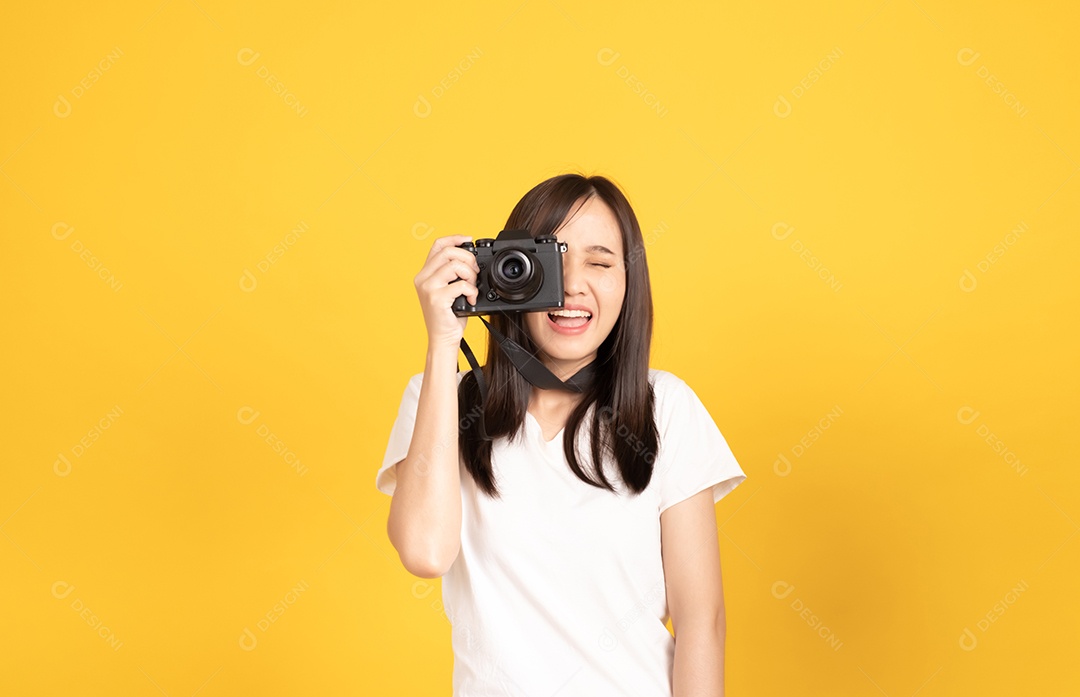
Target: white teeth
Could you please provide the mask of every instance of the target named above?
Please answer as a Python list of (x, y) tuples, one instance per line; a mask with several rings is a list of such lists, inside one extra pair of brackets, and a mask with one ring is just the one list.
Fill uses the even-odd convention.
[(552, 316), (575, 317), (584, 317), (589, 318), (591, 317), (591, 313), (581, 310), (567, 310), (563, 309), (549, 312)]

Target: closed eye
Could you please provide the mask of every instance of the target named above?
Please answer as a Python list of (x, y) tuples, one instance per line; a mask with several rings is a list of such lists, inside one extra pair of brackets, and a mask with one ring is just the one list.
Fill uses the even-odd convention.
[(611, 268), (610, 265), (601, 263), (593, 263), (590, 265), (597, 266), (604, 268)]

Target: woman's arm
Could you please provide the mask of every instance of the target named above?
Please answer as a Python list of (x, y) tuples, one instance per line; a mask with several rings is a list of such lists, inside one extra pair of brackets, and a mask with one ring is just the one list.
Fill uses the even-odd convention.
[(711, 487), (663, 511), (661, 515), (662, 552), (668, 602), (675, 639), (675, 650), (672, 687), (674, 697), (722, 697), (724, 693), (724, 653), (726, 629), (717, 528)]
[(391, 502), (387, 528), (389, 538), (406, 569), (417, 577), (432, 578), (442, 576), (454, 561), (460, 548), (461, 506), (459, 473), (457, 401), (457, 348), (429, 349), (420, 393), (416, 421), (408, 454), (397, 466), (397, 483)]
[(475, 284), (479, 269), (474, 255), (455, 245), (472, 238), (456, 235), (436, 239), (423, 266), (414, 279), (428, 334), (427, 358), (418, 401), (416, 419), (407, 457), (395, 465), (397, 481), (391, 503), (387, 525), (388, 535), (406, 569), (416, 576), (432, 578), (444, 575), (459, 554), (462, 513), (458, 441), (457, 354), (467, 319), (456, 317), (452, 310), (454, 300), (463, 293), (474, 305), (478, 291)]

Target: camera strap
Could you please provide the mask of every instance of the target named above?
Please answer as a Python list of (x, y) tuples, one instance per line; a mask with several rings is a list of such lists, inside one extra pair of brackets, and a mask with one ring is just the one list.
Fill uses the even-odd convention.
[[(480, 315), (481, 320), (494, 338), (503, 352), (526, 380), (535, 387), (542, 389), (558, 389), (579, 393), (584, 392), (592, 382), (595, 371), (595, 361), (587, 365), (565, 381), (558, 378), (539, 360), (516, 342), (509, 339), (496, 329)], [(463, 336), (460, 347), (471, 367), (479, 388), (482, 407), (487, 401), (487, 387), (480, 366)], [(485, 440), (491, 440), (486, 431), (484, 424), (483, 412), (481, 411), (479, 425), (481, 437)]]

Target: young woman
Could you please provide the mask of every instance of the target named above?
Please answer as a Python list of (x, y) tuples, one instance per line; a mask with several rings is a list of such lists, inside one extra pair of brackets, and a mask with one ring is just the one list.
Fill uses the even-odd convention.
[[(450, 309), (459, 294), (476, 303), (478, 267), (473, 253), (456, 246), (471, 238), (454, 236), (436, 239), (415, 282), (429, 337), (425, 370), (408, 382), (375, 485), (392, 498), (387, 532), (407, 571), (424, 578), (442, 577), (443, 606), (452, 625), (454, 697), (529, 695), (560, 697), (722, 695), (725, 619), (714, 504), (746, 478), (726, 442), (694, 391), (674, 374), (648, 367), (653, 311), (642, 233), (627, 199), (609, 179), (566, 174), (539, 183), (518, 202), (505, 229), (528, 229), (531, 235), (554, 234), (569, 247), (563, 255), (564, 311), (493, 314), (491, 325), (534, 355), (564, 382), (591, 364), (590, 378), (581, 392), (536, 388), (520, 374), (492, 339), (483, 373), (488, 392), (484, 405), (472, 372), (458, 370), (458, 352), (466, 321)], [(665, 625), (670, 616), (674, 638)]]

